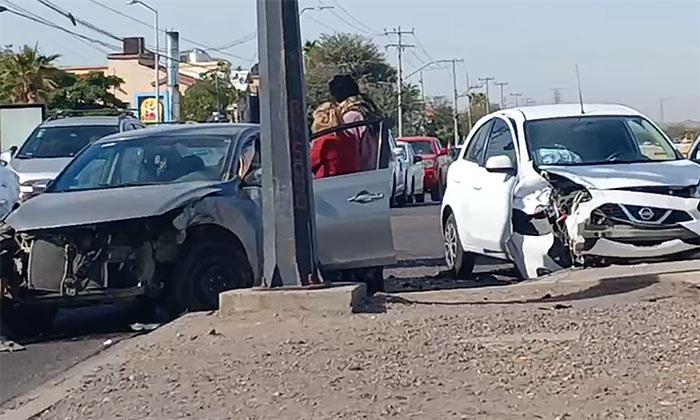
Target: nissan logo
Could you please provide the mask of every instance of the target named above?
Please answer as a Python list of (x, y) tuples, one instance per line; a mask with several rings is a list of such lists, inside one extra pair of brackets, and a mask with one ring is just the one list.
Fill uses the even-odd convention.
[(654, 211), (648, 207), (644, 207), (639, 210), (638, 214), (641, 219), (645, 221), (650, 221), (655, 215)]

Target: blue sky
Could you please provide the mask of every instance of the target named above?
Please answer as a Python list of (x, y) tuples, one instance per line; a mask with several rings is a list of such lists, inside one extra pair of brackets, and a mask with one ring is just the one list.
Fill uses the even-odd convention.
[[(617, 102), (633, 106), (657, 120), (659, 116), (659, 99), (664, 98), (666, 121), (700, 120), (700, 0), (495, 0), (485, 1), (463, 0), (300, 0), (300, 6), (335, 5), (334, 11), (309, 11), (302, 16), (302, 34), (307, 39), (332, 30), (370, 35), (380, 46), (389, 43), (389, 38), (376, 32), (397, 27), (415, 29), (416, 37), (406, 36), (406, 42), (423, 46), (405, 54), (407, 72), (432, 59), (462, 58), (466, 61), (458, 67), (458, 81), (464, 86), (467, 69), (471, 78), (490, 76), (510, 83), (505, 91), (522, 93), (540, 103), (552, 102), (552, 88), (563, 88), (564, 101), (576, 101), (575, 64), (580, 66), (584, 98), (590, 102)], [(146, 0), (160, 12), (160, 27), (180, 30), (181, 36), (212, 46), (224, 45), (256, 31), (255, 0)], [(0, 43), (14, 45), (39, 43), (44, 53), (60, 53), (62, 65), (88, 65), (105, 63), (104, 53), (85, 46), (70, 36), (3, 12), (0, 16)], [(120, 36), (144, 36), (152, 43), (152, 30), (101, 8), (87, 0), (52, 0), (79, 17)], [(451, 95), (451, 73), (445, 69), (435, 69), (424, 73), (427, 95)], [(33, 0), (0, 0), (0, 4), (11, 7), (10, 2), (66, 26), (71, 25), (67, 20)], [(227, 50), (227, 58), (237, 65), (250, 66), (257, 54), (254, 40)], [(151, 21), (153, 15), (139, 6), (127, 6), (123, 0), (96, 0), (142, 20)], [(85, 29), (72, 28), (80, 32), (113, 43), (117, 42)], [(338, 7), (337, 2), (365, 26), (360, 25)], [(491, 98), (498, 102), (498, 89), (491, 87)], [(387, 56), (396, 64), (395, 50), (389, 50)], [(183, 47), (193, 46), (183, 41)]]

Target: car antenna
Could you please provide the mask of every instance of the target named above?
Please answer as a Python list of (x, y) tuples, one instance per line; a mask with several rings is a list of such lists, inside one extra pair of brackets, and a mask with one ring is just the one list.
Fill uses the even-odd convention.
[(576, 72), (578, 89), (579, 99), (581, 111), (581, 114), (585, 114), (584, 105), (583, 101), (581, 85), (580, 78), (579, 67), (577, 63), (576, 66)]

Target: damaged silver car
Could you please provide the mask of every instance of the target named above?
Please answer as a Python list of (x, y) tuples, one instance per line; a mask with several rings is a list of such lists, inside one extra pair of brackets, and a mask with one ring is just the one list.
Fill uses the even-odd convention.
[(523, 277), (533, 278), (567, 267), (642, 262), (697, 256), (700, 245), (700, 164), (681, 157), (664, 133), (651, 121), (632, 109), (614, 105), (554, 105), (509, 109), (486, 116), (476, 124), (459, 157), (450, 168), (446, 195), (442, 207), (442, 219), (447, 265), (456, 277), (470, 274), (477, 254), (512, 260)]
[[(218, 294), (225, 290), (260, 285), (262, 276), (262, 224), (259, 140), (259, 126), (224, 123), (162, 127), (112, 135), (98, 141), (82, 151), (42, 194), (23, 204), (7, 218), (1, 232), (0, 274), (3, 293), (3, 316), (23, 319), (23, 311), (8, 315), (5, 310), (27, 306), (49, 308), (42, 311), (48, 320), (57, 307), (79, 306), (135, 299), (163, 302), (172, 313), (218, 307)], [(370, 291), (383, 288), (382, 266), (395, 260), (389, 213), (391, 174), (386, 156), (389, 145), (378, 147), (377, 165), (373, 170), (314, 180), (319, 260), (327, 278), (340, 277), (368, 282)], [(338, 127), (338, 131), (366, 124), (379, 140), (388, 138), (382, 122), (364, 122)]]

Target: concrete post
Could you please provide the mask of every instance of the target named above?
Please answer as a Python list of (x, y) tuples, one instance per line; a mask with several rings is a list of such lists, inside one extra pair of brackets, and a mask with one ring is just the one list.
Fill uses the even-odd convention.
[(179, 47), (179, 32), (173, 31), (166, 32), (167, 48), (168, 54), (166, 62), (168, 73), (169, 111), (172, 122), (180, 122), (180, 102), (179, 79), (179, 58), (180, 54)]
[(307, 285), (317, 282), (313, 185), (309, 161), (309, 146), (303, 73), (303, 58), (299, 25), (297, 0), (257, 0), (259, 50), (260, 54), (260, 99), (261, 143), (263, 174), (263, 210), (264, 270), (263, 287), (273, 287), (287, 285)]

